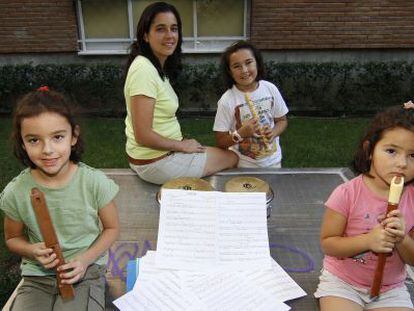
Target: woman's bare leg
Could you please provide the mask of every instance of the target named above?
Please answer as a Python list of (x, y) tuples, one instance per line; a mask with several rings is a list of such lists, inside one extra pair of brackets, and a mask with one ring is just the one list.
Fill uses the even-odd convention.
[(230, 168), (236, 167), (238, 160), (238, 156), (233, 152), (228, 150), (224, 150), (216, 147), (207, 147), (206, 151), (207, 155), (207, 161), (206, 165), (204, 169), (203, 176), (211, 175), (219, 171)]

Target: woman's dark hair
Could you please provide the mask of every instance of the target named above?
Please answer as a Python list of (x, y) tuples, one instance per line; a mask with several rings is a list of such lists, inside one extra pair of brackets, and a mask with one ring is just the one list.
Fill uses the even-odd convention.
[(29, 93), (22, 97), (17, 104), (13, 114), (12, 129), (11, 137), (13, 141), (13, 148), (15, 156), (19, 159), (21, 163), (34, 169), (36, 168), (36, 165), (32, 162), (23, 146), (24, 145), (21, 133), (21, 126), (23, 119), (37, 116), (46, 112), (54, 112), (66, 118), (71, 127), (73, 136), (77, 137), (77, 142), (72, 148), (70, 156), (70, 160), (75, 163), (79, 162), (84, 149), (82, 139), (79, 133), (79, 126), (75, 119), (71, 106), (67, 99), (60, 93), (50, 90), (37, 90)]
[(378, 142), (383, 136), (384, 132), (396, 128), (403, 128), (408, 130), (414, 132), (414, 109), (407, 109), (399, 105), (390, 107), (376, 115), (372, 121), (366, 133), (359, 143), (357, 150), (354, 156), (353, 165), (354, 171), (358, 173), (370, 176), (369, 172), (371, 167), (371, 158), (375, 147)]
[(255, 59), (257, 66), (257, 73), (256, 82), (264, 78), (265, 73), (263, 59), (259, 50), (255, 48), (252, 44), (246, 41), (241, 40), (234, 43), (227, 48), (223, 53), (221, 57), (221, 66), (223, 77), (225, 83), (227, 88), (232, 88), (235, 82), (231, 74), (230, 67), (230, 55), (242, 49), (247, 49), (251, 51)]
[[(127, 64), (125, 78), (131, 64), (138, 55), (144, 56), (150, 60), (157, 70), (162, 80), (166, 76), (173, 79), (177, 76), (178, 72), (181, 68), (182, 24), (180, 16), (178, 12), (174, 6), (163, 2), (155, 2), (146, 7), (143, 11), (137, 26), (136, 36), (137, 40), (130, 47), (130, 52)], [(166, 13), (168, 12), (173, 13), (177, 21), (178, 33), (178, 40), (177, 45), (172, 55), (169, 56), (165, 62), (164, 66), (162, 67), (157, 57), (154, 55), (149, 43), (144, 40), (145, 35), (149, 33), (151, 25), (153, 22), (157, 14), (162, 13)]]

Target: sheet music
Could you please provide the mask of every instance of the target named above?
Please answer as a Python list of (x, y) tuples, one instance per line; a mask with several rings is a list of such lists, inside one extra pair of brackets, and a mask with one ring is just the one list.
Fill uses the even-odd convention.
[(272, 264), (272, 270), (256, 270), (245, 272), (233, 272), (211, 271), (207, 272), (193, 271), (182, 271), (158, 268), (155, 264), (155, 252), (149, 251), (147, 255), (140, 259), (139, 276), (133, 290), (115, 301), (114, 304), (121, 310), (198, 310), (202, 311), (211, 310), (287, 310), (291, 309), (283, 301), (300, 297), (306, 294), (274, 260)]
[(258, 290), (254, 285), (250, 284), (243, 279), (239, 277), (237, 273), (233, 272), (224, 273), (219, 271), (213, 271), (201, 276), (195, 277), (191, 274), (187, 279), (184, 277), (184, 284), (188, 287), (188, 291), (191, 292), (206, 306), (207, 310), (235, 310), (233, 311), (246, 310), (258, 311), (265, 310), (288, 310), (291, 308), (282, 302), (277, 300), (266, 292)]
[(157, 246), (157, 265), (168, 268), (178, 268), (187, 269), (190, 264), (193, 269), (197, 269), (215, 262), (217, 257), (216, 224), (216, 196), (212, 195), (204, 195), (208, 192), (174, 190), (164, 189), (161, 205)]
[(141, 301), (136, 301), (134, 294), (131, 290), (130, 292), (128, 292), (124, 295), (113, 301), (113, 304), (119, 309), (123, 311), (147, 310), (149, 309), (145, 309), (146, 307), (139, 302)]
[(251, 283), (259, 287), (264, 289), (272, 296), (276, 299), (284, 302), (289, 300), (294, 299), (301, 297), (306, 296), (306, 292), (290, 277), (276, 261), (272, 259), (272, 270), (262, 270), (262, 269), (253, 271), (251, 270), (247, 270), (241, 274), (246, 275), (246, 280)]
[(170, 273), (177, 273), (177, 270), (165, 269), (158, 268), (156, 265), (156, 251), (150, 250), (149, 250), (144, 257), (140, 258), (139, 261), (139, 268), (138, 277), (140, 281), (149, 281), (153, 279), (151, 278), (157, 277), (167, 272)]
[(177, 284), (172, 284), (170, 279), (165, 279), (160, 277), (149, 281), (138, 281), (134, 287), (134, 289), (120, 298), (114, 301), (114, 303), (121, 311), (136, 310), (173, 310), (175, 311), (190, 310), (190, 305), (186, 299), (182, 299), (181, 291), (174, 286)]
[(265, 193), (222, 193), (218, 207), (218, 237), (219, 242), (218, 259), (219, 263), (225, 264), (229, 264), (235, 269), (249, 269), (253, 263), (264, 268), (271, 266), (267, 227), (266, 200)]
[(174, 190), (163, 190), (163, 199), (161, 204), (157, 251), (149, 251), (140, 261), (138, 278), (132, 291), (113, 302), (120, 310), (194, 310), (198, 311), (217, 310), (233, 311), (246, 310), (258, 311), (277, 310), (283, 311), (291, 309), (284, 301), (307, 295), (271, 257), (268, 242), (266, 214), (266, 199), (264, 193), (229, 193)]
[(264, 193), (231, 193), (173, 190), (165, 189), (163, 193), (163, 198), (161, 205), (156, 261), (159, 267), (192, 270), (222, 267), (234, 269), (248, 268), (253, 263), (270, 268), (271, 264), (268, 243), (266, 216), (266, 199)]
[(150, 306), (153, 308), (157, 307), (157, 310), (204, 310), (200, 303), (193, 294), (187, 292), (187, 290), (183, 287), (181, 277), (179, 271), (175, 270), (158, 268), (155, 263), (156, 251), (148, 251), (146, 255), (140, 259), (138, 279), (137, 280), (132, 291), (134, 294), (135, 300), (139, 300), (139, 303), (144, 306), (148, 306), (150, 301), (157, 300), (157, 306)]

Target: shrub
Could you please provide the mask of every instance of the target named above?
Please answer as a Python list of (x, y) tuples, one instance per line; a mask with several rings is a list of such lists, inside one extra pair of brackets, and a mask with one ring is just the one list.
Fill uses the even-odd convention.
[(123, 78), (122, 69), (117, 65), (107, 64), (85, 65), (69, 65), (40, 65), (34, 66), (28, 65), (4, 66), (0, 67), (0, 112), (10, 112), (18, 97), (42, 85), (47, 85), (54, 89), (65, 93), (80, 108), (82, 112), (93, 113), (104, 115), (118, 114), (124, 112), (123, 96), (122, 92)]
[[(267, 79), (277, 85), (293, 113), (317, 113), (323, 115), (329, 115), (371, 113), (386, 106), (409, 100), (414, 92), (414, 63), (400, 62), (340, 63), (284, 63), (266, 62)], [(125, 112), (123, 93), (123, 66), (114, 64), (76, 64), (56, 65), (49, 64), (36, 66), (28, 65), (12, 65), (0, 66), (0, 113), (9, 113), (19, 96), (42, 85), (47, 85), (65, 93), (80, 107), (82, 112), (104, 116), (120, 116)], [(192, 112), (205, 113), (214, 113), (219, 96), (225, 91), (218, 65), (212, 63), (184, 65), (182, 73), (175, 82), (174, 86), (180, 98), (180, 110), (184, 113)]]
[(268, 78), (278, 86), (292, 111), (317, 111), (327, 115), (371, 113), (386, 106), (401, 103), (410, 99), (414, 91), (414, 63), (398, 62), (381, 62), (360, 64), (356, 63), (339, 64), (335, 63), (312, 64), (308, 63), (297, 64), (276, 64), (271, 62), (267, 64)]

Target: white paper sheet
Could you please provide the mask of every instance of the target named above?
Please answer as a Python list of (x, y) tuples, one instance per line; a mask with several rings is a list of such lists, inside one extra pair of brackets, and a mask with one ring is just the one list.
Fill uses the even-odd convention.
[(136, 301), (134, 295), (132, 291), (131, 291), (113, 301), (113, 303), (116, 307), (122, 311), (123, 311), (146, 310), (144, 306), (139, 302), (141, 301)]
[(243, 269), (250, 268), (252, 264), (266, 268), (271, 266), (267, 227), (266, 202), (265, 193), (222, 193), (217, 207), (218, 209), (218, 235), (217, 239), (219, 240), (218, 260), (220, 264), (227, 264), (231, 265), (233, 269)]
[(172, 190), (165, 189), (162, 196), (157, 244), (157, 263), (160, 267), (173, 268), (181, 268), (185, 269), (190, 267), (186, 264), (190, 263), (193, 269), (197, 269), (216, 262), (216, 253), (217, 249), (216, 240), (216, 197), (203, 195), (207, 192)]
[(222, 268), (231, 269), (246, 269), (252, 264), (259, 265), (265, 268), (271, 266), (267, 232), (266, 213), (266, 202), (265, 193), (231, 193), (173, 190), (165, 189), (163, 193), (163, 199), (161, 203), (156, 262), (159, 267), (177, 269), (190, 270)]
[(169, 280), (165, 280), (161, 279), (155, 279), (151, 281), (145, 281), (141, 282), (138, 280), (132, 291), (114, 301), (114, 304), (122, 311), (137, 310), (172, 310), (176, 311), (189, 310), (189, 308), (177, 293), (175, 288), (170, 284)]
[(206, 306), (207, 310), (224, 310), (229, 311), (250, 310), (254, 311), (277, 310), (283, 311), (291, 308), (282, 302), (275, 299), (271, 295), (252, 284), (246, 282), (244, 278), (239, 277), (236, 272), (229, 272), (227, 273), (218, 271), (216, 272), (210, 272), (202, 276), (189, 275), (187, 279), (184, 275), (184, 286), (188, 287), (188, 291), (193, 293)]
[(197, 310), (201, 311), (212, 310), (224, 310), (228, 311), (235, 310), (278, 310), (282, 311), (291, 309), (282, 300), (294, 299), (304, 295), (304, 291), (290, 278), (275, 261), (273, 270), (257, 271), (251, 271), (244, 273), (236, 272), (208, 271), (210, 272), (183, 271), (160, 269), (155, 266), (154, 252), (149, 252), (140, 261), (140, 270), (138, 279), (133, 290), (115, 301), (114, 304), (123, 311), (136, 310)]
[(247, 270), (241, 274), (246, 277), (246, 281), (259, 287), (265, 290), (278, 301), (286, 301), (294, 299), (301, 297), (306, 296), (306, 292), (290, 277), (276, 261), (272, 259), (272, 270)]
[(113, 302), (121, 311), (138, 310), (194, 310), (198, 311), (217, 310), (234, 311), (245, 310), (276, 310), (285, 311), (291, 308), (282, 302), (307, 295), (271, 257), (268, 242), (266, 214), (266, 199), (264, 193), (228, 193), (173, 190), (163, 190), (163, 199), (161, 203), (160, 222), (158, 236), (157, 251), (148, 251), (146, 256), (140, 259), (138, 278), (132, 291)]
[[(164, 269), (158, 268), (155, 264), (156, 251), (148, 251), (146, 255), (140, 259), (139, 272), (137, 280), (132, 291), (135, 300), (138, 301), (142, 305), (147, 306), (149, 305), (157, 310), (205, 310), (197, 299), (182, 286), (181, 277), (178, 270)], [(157, 301), (155, 305), (151, 305), (153, 301)]]

